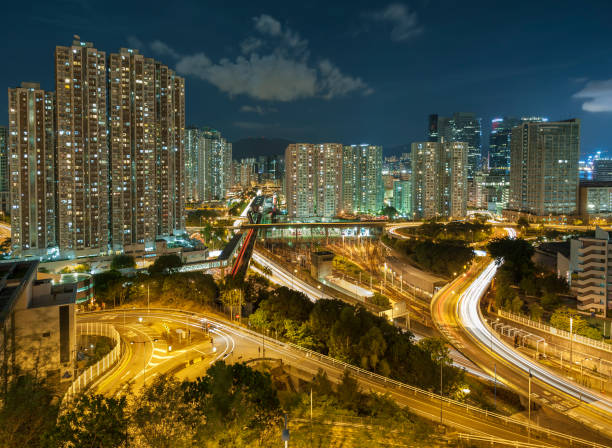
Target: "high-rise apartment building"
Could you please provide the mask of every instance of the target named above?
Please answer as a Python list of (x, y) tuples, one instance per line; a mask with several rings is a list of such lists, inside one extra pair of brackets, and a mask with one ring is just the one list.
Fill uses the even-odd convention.
[(211, 128), (203, 128), (202, 135), (204, 141), (202, 157), (200, 167), (199, 188), (204, 201), (224, 199), (231, 185), (232, 181), (231, 175), (232, 171), (232, 144), (222, 137), (220, 132)]
[(155, 107), (158, 142), (156, 146), (155, 159), (157, 166), (156, 173), (157, 205), (157, 236), (163, 236), (175, 235), (185, 230), (185, 179), (184, 140), (185, 118), (185, 90), (184, 79), (163, 64), (155, 62)]
[(185, 178), (187, 194), (187, 200), (198, 202), (224, 199), (232, 183), (232, 144), (222, 137), (220, 132), (211, 128), (190, 127), (186, 130), (185, 157)]
[(411, 158), (412, 162), (412, 198), (413, 204), (412, 211), (416, 218), (427, 219), (442, 217), (460, 218), (465, 216), (467, 211), (467, 161), (468, 149), (467, 144), (460, 142), (418, 142), (412, 144)]
[(383, 163), (382, 146), (362, 144), (356, 145), (344, 146), (342, 160), (342, 209), (348, 213), (363, 213), (374, 214), (379, 213), (383, 206), (384, 190), (382, 175)]
[(6, 126), (0, 126), (0, 212), (4, 214), (10, 214), (10, 191), (9, 184), (10, 186), (9, 171), (9, 155), (8, 150), (9, 128)]
[(199, 128), (190, 126), (186, 128), (185, 133), (185, 198), (187, 202), (201, 202), (198, 189), (198, 182), (200, 165), (199, 162), (200, 152), (203, 152), (203, 140)]
[(393, 184), (393, 199), (392, 206), (396, 209), (400, 216), (412, 218), (412, 188), (411, 181), (407, 180), (395, 180)]
[(11, 195), (11, 227), (12, 251), (17, 256), (33, 255), (42, 256), (56, 244), (55, 182), (54, 163), (54, 93), (41, 90), (39, 84), (31, 83), (22, 83), (21, 87), (9, 89), (9, 127), (8, 150), (10, 175), (9, 179)]
[(580, 122), (576, 119), (556, 122), (526, 122), (513, 129), (511, 140), (511, 160), (509, 209), (538, 216), (561, 215), (574, 215), (577, 210), (578, 188), (578, 162), (580, 151)]
[(288, 212), (289, 218), (328, 217), (332, 217), (341, 211), (342, 200), (342, 188), (340, 188), (342, 179), (342, 145), (334, 143), (318, 144), (301, 143), (288, 145), (285, 152), (285, 188)]
[(110, 231), (113, 251), (141, 250), (147, 245), (152, 246), (158, 235), (172, 235), (184, 229), (185, 178), (184, 137), (184, 81), (161, 63), (139, 54), (137, 50), (123, 49), (109, 57), (109, 79), (108, 86), (111, 182), (111, 208)]
[(71, 47), (57, 46), (55, 54), (56, 96), (55, 118), (56, 132), (56, 159), (57, 242), (62, 253), (77, 255), (95, 254), (108, 251), (109, 234), (108, 227), (109, 218), (108, 195), (109, 178), (108, 173), (107, 117), (106, 100), (106, 57), (104, 52), (96, 50), (91, 43), (82, 42), (77, 35)]
[(257, 182), (256, 163), (256, 158), (242, 158), (239, 162), (235, 161), (234, 180), (234, 184), (239, 186), (243, 188), (248, 188), (253, 186)]
[(481, 169), (482, 154), (481, 131), (481, 119), (477, 117), (474, 113), (458, 112), (449, 117), (442, 117), (432, 113), (429, 117), (428, 142), (462, 142), (467, 145), (468, 155), (468, 178), (472, 179), (476, 173)]

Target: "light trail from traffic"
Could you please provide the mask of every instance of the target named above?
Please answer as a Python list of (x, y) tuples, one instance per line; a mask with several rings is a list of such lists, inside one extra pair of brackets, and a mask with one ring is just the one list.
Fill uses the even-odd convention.
[[(612, 403), (605, 397), (564, 379), (558, 376), (553, 372), (534, 362), (511, 348), (497, 337), (485, 323), (479, 308), (480, 300), (488, 288), (498, 268), (498, 264), (493, 260), (483, 271), (466, 289), (460, 296), (456, 305), (460, 323), (484, 348), (490, 348), (496, 354), (523, 371), (544, 383), (557, 389), (572, 397), (588, 404), (595, 408), (608, 414), (612, 414)], [(512, 238), (516, 237), (516, 230), (507, 227), (508, 234)]]
[(293, 275), (287, 272), (272, 261), (262, 256), (258, 253), (254, 251), (252, 255), (253, 260), (259, 264), (270, 269), (275, 277), (280, 281), (278, 282), (290, 288), (299, 290), (308, 296), (311, 301), (315, 301), (327, 297), (322, 291), (315, 287), (310, 285)]

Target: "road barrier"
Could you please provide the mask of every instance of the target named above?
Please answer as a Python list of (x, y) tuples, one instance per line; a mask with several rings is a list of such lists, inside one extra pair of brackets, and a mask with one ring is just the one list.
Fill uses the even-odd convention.
[(106, 355), (95, 364), (91, 366), (84, 371), (76, 378), (68, 389), (63, 398), (63, 403), (72, 400), (78, 394), (90, 385), (96, 379), (114, 365), (121, 355), (121, 341), (120, 336), (116, 329), (111, 325), (99, 323), (84, 323), (76, 325), (77, 336), (88, 335), (104, 336), (112, 339), (114, 343), (114, 348)]
[[(375, 382), (387, 388), (392, 386), (399, 391), (409, 391), (413, 396), (440, 402), (441, 401), (447, 405), (445, 409), (473, 416), (485, 421), (502, 425), (509, 429), (519, 430), (526, 437), (529, 433), (532, 439), (550, 442), (554, 441), (563, 443), (573, 447), (609, 448), (608, 446), (592, 442), (536, 425), (486, 410), (446, 397), (419, 388), (378, 374), (299, 346), (289, 342), (283, 342), (234, 323), (222, 321), (220, 317), (213, 319), (200, 313), (169, 308), (151, 308), (150, 311), (155, 312), (175, 313), (203, 318), (219, 326), (241, 331), (268, 343), (272, 343), (282, 347), (289, 347), (304, 354), (308, 357), (335, 368), (352, 372), (361, 378)], [(142, 312), (148, 309), (130, 309), (129, 312)], [(117, 311), (109, 310), (105, 312), (113, 313)]]
[(568, 340), (568, 341), (573, 339), (573, 342), (581, 344), (612, 353), (612, 344), (590, 338), (576, 334), (571, 335), (569, 331), (558, 329), (549, 325), (534, 321), (524, 316), (514, 314), (500, 309), (498, 311), (498, 315), (505, 318), (532, 328), (538, 329), (547, 333), (561, 337)]

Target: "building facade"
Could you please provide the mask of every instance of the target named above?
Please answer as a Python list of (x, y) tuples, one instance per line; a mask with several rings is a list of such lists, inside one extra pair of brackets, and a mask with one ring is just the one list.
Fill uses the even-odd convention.
[(224, 199), (232, 184), (232, 144), (222, 137), (220, 132), (211, 128), (202, 128), (203, 148), (199, 162), (199, 188), (201, 197), (206, 201)]
[(19, 261), (0, 264), (0, 333), (0, 377), (3, 387), (13, 378), (26, 373), (58, 381), (62, 379), (73, 379), (74, 362), (76, 343), (76, 320), (75, 299), (77, 290), (76, 283), (55, 285), (49, 280), (37, 280), (38, 261)]
[(579, 311), (604, 317), (612, 308), (612, 244), (609, 233), (597, 227), (594, 238), (580, 238), (571, 240), (570, 266), (574, 266), (574, 272), (570, 273), (572, 278), (571, 285), (577, 294), (578, 303), (576, 307)]
[(21, 87), (9, 89), (9, 118), (8, 153), (10, 176), (8, 180), (11, 193), (11, 231), (12, 251), (15, 256), (43, 256), (56, 245), (55, 163), (54, 150), (54, 93), (41, 90), (39, 84), (31, 83), (22, 83)]
[(137, 50), (121, 49), (119, 53), (109, 55), (109, 80), (108, 85), (111, 188), (111, 200), (110, 231), (113, 251), (132, 251), (152, 247), (158, 235), (173, 235), (184, 230), (185, 218), (185, 176), (184, 113), (184, 81), (161, 63), (139, 54)]
[(347, 213), (368, 214), (378, 214), (383, 207), (384, 189), (382, 176), (383, 164), (382, 154), (383, 150), (382, 146), (361, 144), (357, 145), (344, 146), (342, 160), (342, 210)]
[(512, 131), (513, 128), (521, 124), (521, 119), (510, 117), (505, 117), (501, 118), (494, 118), (491, 122), (491, 131), (489, 137), (488, 169), (496, 174), (509, 174), (510, 166), (511, 149), (510, 146)]
[(598, 159), (593, 162), (593, 174), (592, 179), (593, 181), (608, 182), (612, 182), (612, 159)]
[(61, 252), (73, 255), (94, 255), (108, 250), (109, 236), (108, 228), (109, 220), (108, 190), (109, 184), (107, 131), (106, 86), (106, 54), (94, 48), (93, 44), (81, 41), (76, 35), (71, 47), (57, 46), (55, 53), (56, 101), (55, 113), (56, 137), (56, 162), (57, 242)]
[(199, 168), (200, 170), (199, 160), (200, 152), (203, 151), (203, 141), (201, 137), (200, 130), (196, 127), (191, 126), (186, 128), (185, 133), (185, 199), (187, 203), (201, 202), (198, 188)]
[(407, 180), (395, 180), (393, 184), (393, 199), (392, 206), (396, 209), (400, 216), (412, 218), (412, 188), (411, 181)]
[(467, 207), (467, 144), (460, 142), (418, 142), (412, 144), (411, 158), (412, 162), (412, 211), (416, 219), (430, 219), (442, 217), (461, 218), (466, 216)]
[(342, 203), (342, 191), (340, 187), (342, 179), (342, 154), (343, 148), (341, 144), (331, 143), (320, 144), (301, 143), (288, 145), (285, 152), (285, 191), (289, 218), (332, 217), (340, 212)]
[(512, 132), (511, 146), (510, 194), (509, 209), (537, 216), (560, 215), (574, 215), (577, 211), (578, 189), (578, 162), (580, 150), (580, 122), (576, 119), (557, 122), (528, 122), (515, 127)]
[(579, 185), (579, 203), (578, 207), (579, 215), (585, 219), (587, 225), (592, 218), (608, 218), (612, 216), (612, 181), (605, 182), (591, 181), (581, 181)]
[(9, 154), (8, 150), (9, 132), (9, 128), (6, 126), (0, 126), (0, 212), (6, 215), (10, 214), (11, 207), (10, 206), (10, 193), (9, 164)]

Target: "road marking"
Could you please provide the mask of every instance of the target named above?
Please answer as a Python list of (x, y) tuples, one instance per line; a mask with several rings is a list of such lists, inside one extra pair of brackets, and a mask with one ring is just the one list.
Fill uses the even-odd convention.
[(128, 370), (120, 379), (120, 381), (123, 381), (127, 375), (128, 376), (131, 372), (131, 370)]

